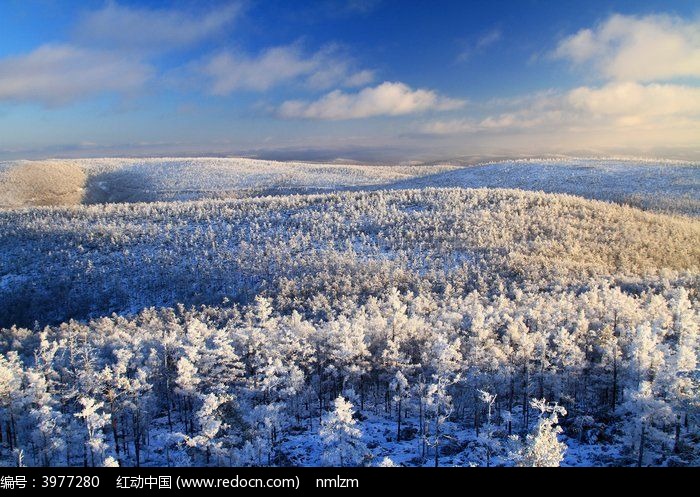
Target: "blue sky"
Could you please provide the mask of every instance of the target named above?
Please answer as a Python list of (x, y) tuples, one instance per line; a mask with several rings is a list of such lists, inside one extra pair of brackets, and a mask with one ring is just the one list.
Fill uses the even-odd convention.
[(0, 158), (115, 155), (241, 154), (286, 158), (384, 160), (429, 159), (477, 155), (528, 155), (548, 153), (654, 155), (697, 158), (700, 154), (700, 7), (696, 1), (441, 1), (343, 0), (292, 1), (88, 1), (6, 0), (0, 3)]

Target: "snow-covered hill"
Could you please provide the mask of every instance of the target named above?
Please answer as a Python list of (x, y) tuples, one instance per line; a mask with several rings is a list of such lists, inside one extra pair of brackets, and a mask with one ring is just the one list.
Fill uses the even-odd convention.
[[(390, 281), (433, 279), (431, 285), (479, 285), (492, 278), (568, 283), (595, 276), (642, 276), (662, 270), (700, 272), (700, 221), (670, 217), (570, 196), (495, 189), (427, 189), (406, 191), (350, 192), (301, 196), (279, 196), (228, 201), (161, 202), (0, 211), (0, 319), (0, 326), (136, 310), (152, 305), (174, 305), (178, 303), (216, 303), (225, 297), (246, 300), (261, 290), (293, 292), (295, 298), (358, 298), (378, 292)], [(327, 287), (323, 280), (332, 273), (345, 281), (339, 290)]]
[(152, 158), (148, 159), (95, 159), (0, 162), (0, 207), (16, 207), (26, 205), (67, 205), (81, 203), (174, 201), (247, 197), (273, 194), (314, 193), (343, 190), (410, 189), (427, 187), (512, 188), (553, 193), (569, 193), (587, 198), (617, 202), (657, 211), (700, 216), (700, 164), (676, 161), (566, 158), (517, 160), (469, 165), (454, 162), (420, 165), (357, 165), (267, 161), (243, 158)]
[[(254, 195), (318, 192), (374, 186), (386, 186), (398, 181), (454, 169), (458, 166), (364, 165), (328, 164), (271, 161), (242, 158), (178, 158), (110, 159), (97, 159), (24, 161), (0, 163), (0, 207), (15, 207), (25, 205), (66, 205), (78, 202), (87, 203), (194, 200), (212, 198), (235, 198)], [(58, 176), (50, 186), (39, 183), (36, 178), (44, 177), (48, 172)], [(55, 189), (57, 184), (64, 190), (71, 192), (82, 191), (82, 196), (57, 195)], [(75, 175), (75, 171), (82, 171), (84, 175)]]
[(217, 200), (32, 208), (0, 211), (0, 327), (0, 419), (16, 451), (3, 447), (0, 464), (14, 465), (20, 449), (24, 464), (153, 466), (194, 465), (560, 465), (700, 465), (697, 383), (700, 262), (700, 219), (665, 215), (568, 195), (497, 189), (426, 188)]
[(466, 166), (453, 170), (398, 182), (392, 188), (458, 187), (514, 188), (555, 193), (567, 193), (588, 198), (617, 202), (657, 211), (674, 212), (692, 215), (700, 215), (700, 164), (676, 161), (631, 160), (613, 159), (532, 159), (505, 161)]

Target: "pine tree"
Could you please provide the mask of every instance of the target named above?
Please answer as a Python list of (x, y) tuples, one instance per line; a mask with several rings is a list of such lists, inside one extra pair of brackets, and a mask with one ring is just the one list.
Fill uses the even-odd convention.
[(367, 453), (367, 448), (362, 439), (362, 431), (356, 426), (356, 422), (353, 416), (354, 412), (352, 404), (343, 397), (339, 395), (334, 402), (334, 409), (323, 417), (320, 433), (324, 446), (323, 459), (327, 466), (355, 466), (361, 463)]
[(396, 440), (397, 442), (401, 440), (402, 409), (404, 408), (404, 401), (410, 397), (410, 390), (408, 381), (401, 371), (397, 371), (395, 376), (390, 383), (390, 389), (394, 394), (393, 399), (396, 405), (397, 413), (397, 433)]
[(194, 448), (201, 452), (204, 456), (204, 464), (209, 465), (213, 456), (217, 465), (220, 461), (220, 458), (225, 455), (223, 443), (219, 435), (228, 428), (227, 424), (223, 422), (221, 411), (221, 406), (230, 400), (226, 397), (210, 393), (202, 396), (200, 408), (196, 411), (195, 415), (196, 425), (198, 429), (196, 435), (191, 437), (186, 437), (185, 442), (188, 447)]

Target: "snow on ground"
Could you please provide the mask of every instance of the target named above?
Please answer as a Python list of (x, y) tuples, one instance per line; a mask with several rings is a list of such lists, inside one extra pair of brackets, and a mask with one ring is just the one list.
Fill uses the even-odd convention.
[(396, 183), (393, 188), (452, 187), (463, 187), (514, 188), (552, 193), (567, 193), (588, 198), (628, 204), (646, 209), (700, 216), (700, 164), (676, 161), (666, 161), (610, 159), (534, 159), (514, 160), (480, 164)]
[[(511, 160), (464, 166), (458, 162), (420, 165), (357, 165), (270, 161), (244, 158), (157, 158), (135, 159), (104, 158), (96, 159), (0, 162), (0, 188), (8, 171), (18, 165), (25, 167), (25, 173), (32, 177), (28, 164), (44, 171), (48, 165), (65, 171), (82, 170), (86, 176), (85, 185), (63, 185), (66, 191), (84, 191), (82, 203), (175, 201), (267, 195), (272, 194), (318, 193), (336, 190), (397, 189), (432, 187), (487, 187), (514, 188), (552, 193), (567, 193), (588, 198), (623, 203), (651, 210), (698, 216), (700, 212), (700, 163), (664, 160), (567, 158)], [(63, 199), (74, 199), (74, 194), (56, 199), (56, 192), (50, 191), (50, 201), (41, 202), (42, 195), (21, 194), (25, 199), (0, 200), (0, 206), (39, 205), (54, 205)], [(80, 178), (74, 174), (66, 178)]]
[(427, 174), (433, 174), (453, 169), (458, 166), (372, 165), (321, 164), (314, 163), (269, 161), (244, 158), (169, 158), (117, 159), (106, 158), (70, 160), (24, 161), (0, 163), (0, 184), (2, 184), (2, 175), (16, 166), (32, 165), (43, 168), (49, 165), (58, 167), (77, 166), (87, 174), (83, 203), (157, 201), (175, 201), (235, 197), (253, 194), (267, 194), (304, 193), (391, 184)]
[[(368, 448), (364, 465), (377, 466), (387, 457), (397, 466), (414, 467), (431, 467), (435, 465), (433, 448), (427, 444), (423, 453), (423, 439), (417, 434), (396, 442), (396, 423), (385, 414), (373, 414), (365, 411), (362, 416), (367, 418), (355, 425), (362, 430), (361, 440)], [(304, 420), (304, 425), (291, 430), (281, 438), (278, 448), (285, 458), (279, 465), (299, 467), (317, 467), (323, 465), (324, 444), (319, 433), (319, 419), (312, 419), (311, 427)], [(474, 429), (457, 422), (447, 421), (444, 425), (446, 436), (442, 442), (438, 464), (441, 467), (485, 466), (485, 452), (479, 443)], [(184, 449), (165, 448), (176, 438), (170, 433), (166, 418), (152, 419), (150, 436), (143, 448), (141, 467), (190, 466), (193, 462)], [(561, 466), (582, 467), (618, 465), (622, 447), (619, 443), (611, 444), (599, 444), (582, 442), (561, 434), (558, 438), (567, 445)], [(492, 454), (491, 466), (513, 466), (508, 456), (510, 448), (501, 438), (498, 453)], [(410, 418), (404, 423), (402, 432), (407, 433), (418, 430), (418, 418)], [(134, 466), (133, 454), (121, 454), (125, 464)], [(236, 465), (240, 462), (233, 455), (231, 460), (221, 459), (221, 464)], [(496, 426), (501, 430), (505, 428)]]

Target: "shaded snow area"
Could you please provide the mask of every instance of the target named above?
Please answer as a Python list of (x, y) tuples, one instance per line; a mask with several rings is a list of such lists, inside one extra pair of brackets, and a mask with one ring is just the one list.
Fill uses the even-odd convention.
[[(407, 467), (435, 467), (434, 447), (425, 442), (418, 432), (419, 422), (417, 417), (409, 418), (402, 431), (403, 439), (396, 442), (396, 422), (385, 415), (368, 414), (360, 416), (363, 420), (354, 424), (362, 433), (359, 441), (366, 447), (358, 464), (368, 466), (383, 466), (389, 461), (391, 465)], [(324, 453), (327, 448), (320, 433), (321, 427), (318, 419), (311, 419), (306, 425), (293, 427), (276, 444), (277, 459), (268, 460), (269, 451), (263, 447), (252, 459), (241, 459), (237, 454), (229, 454), (211, 462), (221, 466), (248, 464), (259, 466), (275, 465), (309, 467), (325, 466)], [(445, 435), (441, 443), (438, 467), (486, 466), (486, 453), (482, 440), (473, 428), (466, 428), (459, 423), (447, 421), (444, 425)], [(623, 444), (597, 444), (593, 441), (587, 442), (559, 434), (559, 438), (566, 446), (560, 466), (618, 466), (625, 448)], [(174, 445), (168, 449), (168, 442), (174, 438), (169, 433), (166, 419), (153, 420), (149, 444), (145, 446), (140, 465), (144, 467), (174, 465), (190, 467), (194, 462), (187, 451)], [(518, 449), (518, 442), (504, 442), (490, 457), (489, 466), (515, 466), (511, 454)], [(500, 426), (495, 436), (504, 437), (507, 431), (506, 426)]]
[[(370, 451), (365, 464), (379, 466), (387, 457), (397, 466), (414, 466), (435, 467), (434, 448), (424, 443), (423, 438), (417, 435), (418, 425), (418, 418), (410, 419), (403, 432), (407, 440), (396, 441), (396, 423), (381, 416), (370, 415), (367, 419), (360, 423), (363, 431), (362, 441)], [(444, 427), (446, 432), (440, 452), (438, 463), (440, 467), (486, 466), (485, 451), (474, 429), (467, 429), (455, 422), (447, 422)], [(594, 443), (582, 443), (575, 438), (559, 437), (567, 446), (561, 466), (615, 466), (620, 457), (621, 445), (598, 445)], [(311, 429), (305, 429), (287, 437), (281, 443), (282, 449), (288, 454), (289, 462), (296, 466), (318, 466), (322, 461), (324, 446), (320, 437)], [(509, 457), (509, 449), (508, 444), (493, 454), (490, 464), (494, 466), (513, 466), (514, 462)], [(517, 445), (512, 443), (511, 450)]]

